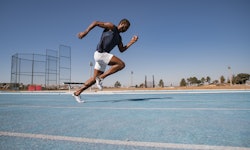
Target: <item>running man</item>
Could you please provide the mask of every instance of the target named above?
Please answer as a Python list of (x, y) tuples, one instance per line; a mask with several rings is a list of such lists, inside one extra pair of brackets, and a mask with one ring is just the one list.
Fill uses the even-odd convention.
[[(125, 67), (125, 63), (120, 59), (112, 54), (110, 54), (111, 50), (117, 45), (119, 50), (121, 53), (125, 51), (133, 44), (138, 40), (138, 36), (134, 35), (128, 44), (124, 46), (122, 42), (122, 37), (121, 39), (120, 33), (126, 32), (130, 26), (130, 22), (126, 19), (122, 19), (118, 25), (118, 26), (114, 25), (113, 23), (96, 21), (92, 22), (85, 31), (81, 32), (78, 34), (78, 38), (81, 39), (87, 35), (93, 28), (97, 26), (103, 28), (104, 28), (99, 44), (97, 46), (96, 50), (94, 54), (95, 64), (93, 77), (92, 77), (85, 82), (83, 86), (74, 92), (73, 95), (77, 102), (81, 103), (85, 101), (80, 99), (80, 95), (83, 91), (87, 89), (96, 83), (97, 87), (101, 90), (102, 90), (102, 81), (108, 76), (117, 72), (121, 70)], [(109, 70), (105, 71), (107, 65), (111, 66)]]

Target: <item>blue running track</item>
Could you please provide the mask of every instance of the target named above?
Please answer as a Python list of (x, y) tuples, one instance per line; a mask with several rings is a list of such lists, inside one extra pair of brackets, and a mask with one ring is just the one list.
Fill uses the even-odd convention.
[(166, 91), (155, 92), (145, 91), (133, 92), (118, 92), (114, 93), (110, 92), (83, 93), (82, 96), (86, 103), (77, 103), (70, 94), (64, 93), (0, 93), (0, 150), (42, 150), (46, 149), (65, 150), (76, 150), (81, 149), (92, 150), (157, 150), (168, 149), (173, 150), (182, 149), (205, 149), (222, 150), (226, 149), (233, 150), (250, 150), (250, 91), (176, 91), (172, 92)]

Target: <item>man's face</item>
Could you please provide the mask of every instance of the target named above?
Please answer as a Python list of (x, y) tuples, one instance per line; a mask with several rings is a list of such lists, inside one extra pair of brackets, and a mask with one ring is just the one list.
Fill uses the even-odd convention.
[(122, 32), (126, 32), (128, 30), (129, 26), (129, 25), (125, 23), (121, 23), (119, 26), (119, 31)]

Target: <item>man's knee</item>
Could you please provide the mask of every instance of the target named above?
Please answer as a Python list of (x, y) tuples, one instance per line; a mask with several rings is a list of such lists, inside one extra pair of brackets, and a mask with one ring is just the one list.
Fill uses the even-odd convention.
[(120, 64), (119, 62), (120, 70), (121, 70), (125, 68), (125, 64), (126, 63), (122, 62)]

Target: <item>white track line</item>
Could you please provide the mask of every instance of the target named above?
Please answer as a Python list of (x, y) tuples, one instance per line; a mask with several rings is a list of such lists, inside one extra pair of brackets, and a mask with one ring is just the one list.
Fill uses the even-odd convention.
[(112, 110), (176, 110), (193, 111), (195, 110), (200, 111), (250, 111), (250, 108), (195, 108), (189, 107), (191, 108), (179, 107), (181, 108), (175, 107), (168, 108), (164, 107), (152, 107), (148, 108), (144, 107), (93, 107), (75, 106), (51, 106), (33, 105), (0, 105), (0, 107), (18, 107), (35, 108), (50, 108), (67, 109), (95, 109)]
[(125, 146), (133, 146), (146, 147), (165, 148), (181, 149), (204, 150), (226, 150), (224, 149), (231, 150), (250, 150), (250, 148), (246, 147), (242, 147), (222, 146), (216, 146), (206, 145), (186, 144), (164, 143), (154, 142), (147, 142), (131, 141), (111, 140), (98, 139), (88, 138), (77, 137), (63, 136), (59, 136), (43, 134), (36, 134), (24, 133), (12, 132), (8, 132), (0, 131), (0, 136), (20, 137), (25, 138), (43, 139), (50, 140), (64, 141), (75, 142), (87, 143), (100, 144), (105, 144)]
[[(195, 90), (135, 90), (111, 91), (107, 91), (89, 92), (84, 92), (83, 95), (95, 95), (112, 94), (110, 95), (117, 94), (193, 94), (198, 93), (196, 94), (211, 93), (249, 93), (250, 91), (250, 89), (218, 89), (212, 90), (214, 89), (206, 90), (207, 89), (203, 90), (204, 89), (197, 90), (193, 89)], [(0, 92), (0, 95), (16, 95), (14, 94), (21, 95), (70, 95), (73, 93), (71, 92), (57, 92), (43, 91), (37, 92), (39, 91), (33, 92), (27, 91), (29, 92)]]

